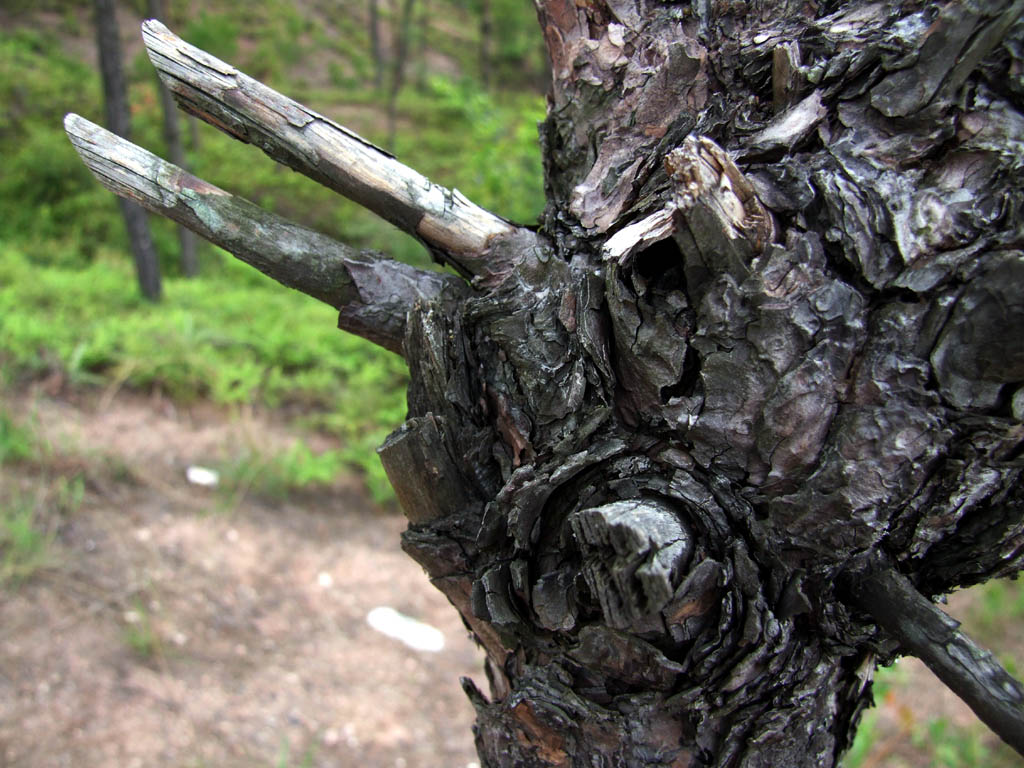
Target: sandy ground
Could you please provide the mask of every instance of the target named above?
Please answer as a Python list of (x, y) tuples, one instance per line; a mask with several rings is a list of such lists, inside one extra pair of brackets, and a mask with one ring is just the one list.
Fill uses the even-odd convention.
[[(477, 764), (471, 736), (472, 710), (457, 681), (466, 674), (484, 686), (480, 655), (453, 610), (397, 544), (405, 521), (394, 511), (380, 511), (367, 501), (357, 478), (341, 478), (329, 492), (296, 494), (286, 503), (199, 488), (184, 480), (188, 464), (215, 465), (256, 449), (271, 455), (294, 439), (293, 431), (263, 416), (230, 414), (209, 407), (177, 408), (165, 400), (110, 392), (71, 400), (36, 394), (8, 395), (0, 406), (26, 420), (47, 444), (45, 460), (36, 465), (0, 468), (0, 498), (36, 498), (54, 537), (48, 565), (16, 589), (0, 591), (0, 768), (95, 766), (183, 768), (272, 766), (458, 768)], [(933, 763), (913, 741), (920, 725), (940, 717), (956, 725), (976, 727), (974, 715), (914, 659), (900, 661), (903, 684), (881, 699), (875, 744), (859, 767), (923, 768)], [(385, 604), (442, 630), (447, 644), (441, 652), (419, 652), (377, 632), (365, 622), (368, 611)], [(69, 502), (67, 477), (84, 476), (84, 495)], [(961, 617), (970, 605), (969, 593), (952, 599), (950, 613)], [(1007, 636), (1018, 652), (1024, 638)], [(1016, 765), (1012, 756), (997, 765)]]
[[(462, 674), (482, 678), (481, 658), (451, 607), (398, 546), (403, 518), (372, 508), (354, 479), (340, 482), (329, 494), (305, 495), (291, 503), (274, 504), (249, 497), (233, 498), (187, 484), (183, 468), (191, 463), (213, 463), (259, 435), (264, 444), (287, 441), (285, 430), (251, 418), (230, 420), (212, 410), (180, 411), (163, 402), (121, 396), (77, 405), (47, 398), (18, 398), (7, 410), (25, 414), (54, 447), (56, 469), (85, 471), (85, 496), (76, 508), (58, 515), (50, 565), (14, 591), (0, 592), (0, 766), (42, 768), (52, 766), (326, 766), (468, 766), (475, 761), (471, 732), (472, 710), (457, 682)], [(365, 622), (368, 611), (384, 604), (441, 629), (447, 643), (441, 652), (419, 652), (375, 631)], [(23, 470), (0, 474), (0, 493), (26, 495), (60, 483), (45, 471)]]

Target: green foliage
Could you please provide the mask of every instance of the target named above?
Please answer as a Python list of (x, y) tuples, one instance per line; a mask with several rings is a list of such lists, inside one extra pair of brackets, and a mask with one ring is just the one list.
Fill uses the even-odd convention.
[(154, 626), (151, 614), (143, 603), (141, 599), (136, 598), (133, 603), (133, 608), (125, 614), (125, 626), (123, 632), (124, 641), (133, 652), (140, 658), (147, 661), (152, 659), (161, 653), (163, 643)]
[[(99, 106), (99, 78), (86, 63), (73, 58), (64, 51), (61, 41), (52, 34), (28, 27), (17, 27), (0, 32), (0, 104), (4, 105), (0, 112), (0, 143), (15, 142), (53, 118), (60, 120), (66, 112), (75, 109), (83, 112), (83, 104), (90, 108)], [(5, 175), (9, 172), (5, 159)]]
[(168, 279), (165, 302), (157, 306), (139, 300), (131, 279), (129, 264), (103, 251), (91, 265), (80, 269), (35, 264), (23, 252), (9, 247), (0, 250), (0, 358), (15, 375), (32, 376), (59, 365), (74, 383), (86, 385), (112, 381), (138, 389), (159, 389), (183, 401), (204, 397), (225, 405), (248, 404), (276, 407), (287, 406), (315, 414), (313, 426), (328, 429), (340, 438), (346, 449), (316, 456), (302, 443), (277, 459), (281, 488), (305, 487), (326, 483), (345, 465), (362, 467), (377, 498), (385, 494), (386, 480), (372, 447), (404, 419), (405, 370), (401, 359), (361, 339), (337, 332), (334, 310), (280, 286), (237, 262), (227, 262), (215, 273), (200, 280)]
[(186, 26), (181, 34), (184, 38), (197, 47), (223, 60), (231, 60), (235, 58), (238, 51), (238, 40), (240, 28), (232, 13), (209, 13), (205, 10), (201, 10), (197, 16)]
[(0, 501), (0, 587), (19, 585), (48, 562), (48, 551), (52, 537), (39, 525), (35, 499), (15, 493), (15, 494)]
[(22, 461), (31, 457), (33, 453), (33, 439), (30, 433), (25, 429), (16, 424), (4, 410), (0, 409), (0, 465)]
[(517, 0), (492, 0), (492, 9), (495, 49), (495, 60), (499, 81), (503, 83), (513, 82), (527, 87), (543, 77), (547, 67), (547, 55), (541, 35), (537, 34), (535, 11), (531, 5)]

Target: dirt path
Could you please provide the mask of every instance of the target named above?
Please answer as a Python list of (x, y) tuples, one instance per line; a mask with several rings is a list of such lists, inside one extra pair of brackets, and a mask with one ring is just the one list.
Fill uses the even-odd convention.
[[(211, 409), (175, 410), (165, 403), (121, 396), (77, 405), (44, 397), (7, 400), (8, 412), (29, 414), (37, 432), (56, 447), (51, 464), (81, 464), (86, 476), (84, 497), (60, 518), (50, 565), (14, 591), (0, 592), (0, 767), (153, 766), (184, 768), (250, 766), (470, 766), (475, 761), (471, 732), (472, 710), (457, 681), (462, 674), (481, 678), (481, 658), (452, 609), (398, 546), (402, 518), (373, 509), (354, 480), (340, 482), (332, 492), (277, 505), (250, 498), (233, 499), (185, 483), (183, 467), (227, 456), (251, 439), (286, 444), (288, 430), (256, 418), (229, 420)], [(417, 652), (367, 626), (367, 612), (384, 604), (441, 629), (447, 645), (438, 653)], [(0, 469), (0, 493), (56, 497), (53, 485), (68, 474)]]

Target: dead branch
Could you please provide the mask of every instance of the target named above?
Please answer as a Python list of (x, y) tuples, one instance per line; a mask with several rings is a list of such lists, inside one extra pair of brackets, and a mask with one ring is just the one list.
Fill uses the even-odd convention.
[(401, 355), (407, 310), (418, 300), (436, 296), (446, 283), (459, 283), (458, 278), (414, 268), (400, 262), (356, 250), (322, 234), (296, 224), (202, 180), (77, 115), (69, 114), (65, 119), (65, 129), (84, 162), (104, 186), (116, 194), (135, 201), (152, 211), (178, 222), (281, 283), (328, 303), (340, 311), (339, 326)]
[(918, 657), (998, 735), (1024, 756), (1024, 686), (1004, 669), (989, 651), (981, 648), (959, 630), (959, 624), (918, 592), (907, 578), (893, 569), (886, 567), (857, 580), (851, 586), (855, 603), (874, 618), (881, 627), (898, 639), (905, 651)]
[(508, 271), (500, 256), (487, 252), (495, 239), (514, 234), (520, 229), (469, 201), (458, 190), (441, 187), (395, 159), (391, 154), (322, 115), (303, 106), (178, 38), (157, 20), (143, 23), (143, 38), (152, 62), (166, 86), (184, 109), (242, 141), (254, 144), (274, 159), (357, 202), (418, 239), (467, 274), (486, 278)]

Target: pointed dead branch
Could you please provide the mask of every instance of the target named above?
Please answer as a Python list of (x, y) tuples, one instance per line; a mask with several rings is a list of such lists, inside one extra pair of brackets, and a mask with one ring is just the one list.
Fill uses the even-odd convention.
[(488, 277), (506, 272), (508, 266), (497, 253), (487, 253), (494, 240), (520, 231), (517, 227), (466, 199), (460, 192), (437, 185), (373, 144), (322, 115), (299, 104), (175, 36), (157, 20), (143, 23), (143, 38), (152, 61), (165, 85), (184, 109), (242, 141), (255, 144), (274, 159), (357, 202), (423, 242), (433, 251), (450, 257), (454, 265), (470, 275)]
[(285, 285), (324, 301), (340, 311), (339, 326), (401, 355), (407, 311), (415, 301), (437, 295), (447, 282), (458, 283), (458, 278), (413, 268), (400, 262), (352, 249), (322, 234), (296, 224), (214, 186), (165, 161), (77, 115), (69, 114), (65, 119), (65, 129), (84, 162), (104, 186), (119, 196), (138, 202), (151, 211), (174, 220)]
[(1004, 669), (989, 651), (981, 648), (959, 630), (959, 624), (919, 593), (907, 578), (891, 568), (883, 568), (851, 584), (854, 601), (900, 642), (905, 651), (918, 657), (988, 725), (1005, 742), (1024, 755), (1024, 686)]

